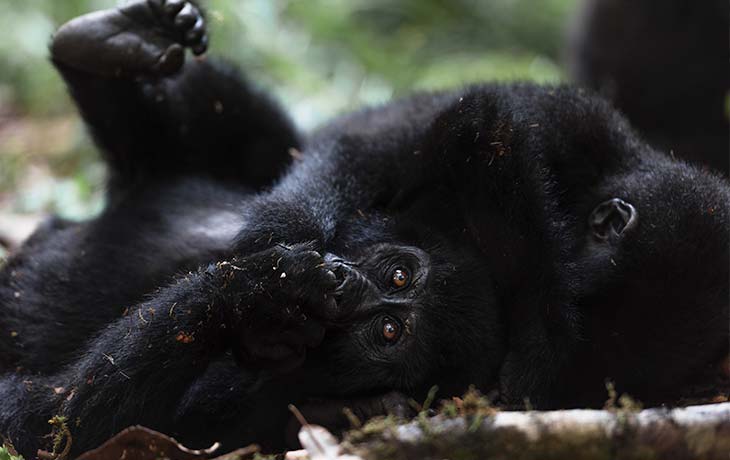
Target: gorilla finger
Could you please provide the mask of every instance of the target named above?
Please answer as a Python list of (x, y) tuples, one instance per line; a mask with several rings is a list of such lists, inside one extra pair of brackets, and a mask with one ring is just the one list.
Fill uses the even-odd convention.
[(166, 0), (163, 9), (165, 14), (172, 18), (176, 15), (185, 7), (188, 2), (184, 0)]
[(300, 287), (305, 291), (312, 291), (311, 287), (317, 287), (316, 291), (319, 293), (333, 294), (338, 284), (336, 274), (331, 270), (323, 267), (319, 264), (304, 273), (301, 281), (307, 284)]
[(165, 1), (166, 0), (147, 0), (147, 2), (150, 7), (154, 12), (158, 14), (162, 14)]
[(174, 23), (176, 27), (183, 28), (188, 28), (194, 25), (199, 17), (199, 15), (197, 11), (190, 3), (186, 3), (179, 13), (175, 16)]
[(205, 34), (206, 31), (205, 26), (205, 22), (202, 17), (198, 17), (192, 28), (185, 33), (185, 40), (187, 44), (193, 44), (198, 43)]
[(200, 39), (197, 44), (192, 47), (193, 54), (197, 56), (199, 56), (203, 54), (207, 51), (208, 45), (208, 37), (207, 35), (203, 35)]

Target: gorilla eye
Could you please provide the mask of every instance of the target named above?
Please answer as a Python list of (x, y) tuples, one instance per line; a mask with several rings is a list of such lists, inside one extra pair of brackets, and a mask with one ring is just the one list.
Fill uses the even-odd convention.
[(408, 284), (409, 278), (407, 272), (400, 268), (398, 268), (393, 271), (391, 280), (394, 287), (397, 288), (402, 288)]
[(387, 343), (391, 344), (397, 341), (401, 334), (401, 328), (400, 323), (393, 319), (389, 317), (384, 317), (382, 324), (382, 331), (383, 337)]

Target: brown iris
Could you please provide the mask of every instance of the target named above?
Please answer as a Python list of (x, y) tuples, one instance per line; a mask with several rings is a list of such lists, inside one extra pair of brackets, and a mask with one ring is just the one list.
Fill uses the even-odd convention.
[(400, 336), (401, 327), (399, 323), (391, 318), (387, 317), (383, 319), (382, 331), (384, 339), (388, 342), (391, 343), (395, 342)]
[(407, 285), (408, 281), (408, 275), (405, 270), (399, 268), (393, 271), (392, 277), (392, 281), (393, 285), (397, 288), (401, 288)]

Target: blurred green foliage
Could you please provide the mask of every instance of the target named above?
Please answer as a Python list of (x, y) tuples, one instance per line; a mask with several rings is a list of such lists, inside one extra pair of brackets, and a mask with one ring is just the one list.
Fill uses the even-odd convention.
[[(207, 7), (212, 38), (212, 53), (238, 63), (252, 80), (275, 93), (302, 128), (309, 129), (340, 112), (365, 104), (378, 103), (413, 90), (450, 87), (476, 81), (524, 79), (541, 82), (561, 81), (560, 55), (566, 22), (577, 0), (323, 0), (210, 0), (201, 2)], [(73, 16), (115, 5), (115, 0), (0, 0), (0, 105), (0, 206), (22, 212), (53, 211), (72, 217), (82, 217), (99, 209), (103, 173), (60, 80), (46, 59), (48, 42), (54, 29)], [(33, 166), (41, 165), (50, 171), (50, 183), (21, 188)], [(36, 120), (57, 120), (51, 127)], [(61, 120), (73, 120), (64, 126)]]
[(16, 455), (12, 455), (5, 445), (0, 445), (0, 460), (23, 460), (23, 457), (21, 456)]

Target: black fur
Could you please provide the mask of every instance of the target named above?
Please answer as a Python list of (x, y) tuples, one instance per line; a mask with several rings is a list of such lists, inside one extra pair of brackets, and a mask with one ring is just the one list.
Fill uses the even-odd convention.
[[(28, 457), (42, 442), (51, 415), (68, 416), (77, 453), (92, 447), (128, 425), (142, 424), (165, 432), (196, 448), (221, 440), (228, 450), (255, 440), (271, 449), (283, 446), (288, 402), (306, 405), (319, 398), (312, 420), (337, 426), (340, 404), (352, 405), (362, 417), (386, 410), (404, 411), (406, 397), (420, 398), (436, 383), (442, 397), (459, 394), (471, 383), (484, 391), (498, 388), (504, 405), (521, 404), (524, 397), (540, 408), (602, 405), (605, 378), (647, 403), (675, 399), (681, 389), (728, 353), (728, 284), (730, 188), (725, 180), (654, 151), (601, 99), (567, 87), (539, 87), (527, 84), (474, 86), (459, 91), (420, 95), (339, 117), (300, 145), (285, 116), (221, 63), (193, 61), (160, 71), (160, 59), (177, 43), (201, 51), (203, 36), (188, 44), (157, 8), (167, 3), (152, 0), (69, 23), (57, 33), (51, 53), (112, 169), (109, 206), (100, 217), (84, 223), (49, 222), (0, 270), (0, 428)], [(80, 45), (90, 29), (98, 33), (122, 23), (124, 41), (89, 45), (89, 53), (109, 58), (96, 66)], [(291, 146), (302, 150), (278, 182), (277, 173), (287, 167)], [(130, 47), (144, 53), (131, 65), (122, 51)], [(393, 284), (396, 269), (406, 282)], [(75, 44), (72, 56), (63, 41)]]
[(595, 90), (613, 102), (654, 146), (697, 164), (706, 165), (726, 175), (730, 172), (730, 123), (727, 104), (730, 87), (730, 42), (727, 37), (730, 26), (730, 4), (723, 0), (670, 0), (659, 2), (652, 0), (585, 0), (571, 35), (568, 55), (571, 73), (576, 82)]

